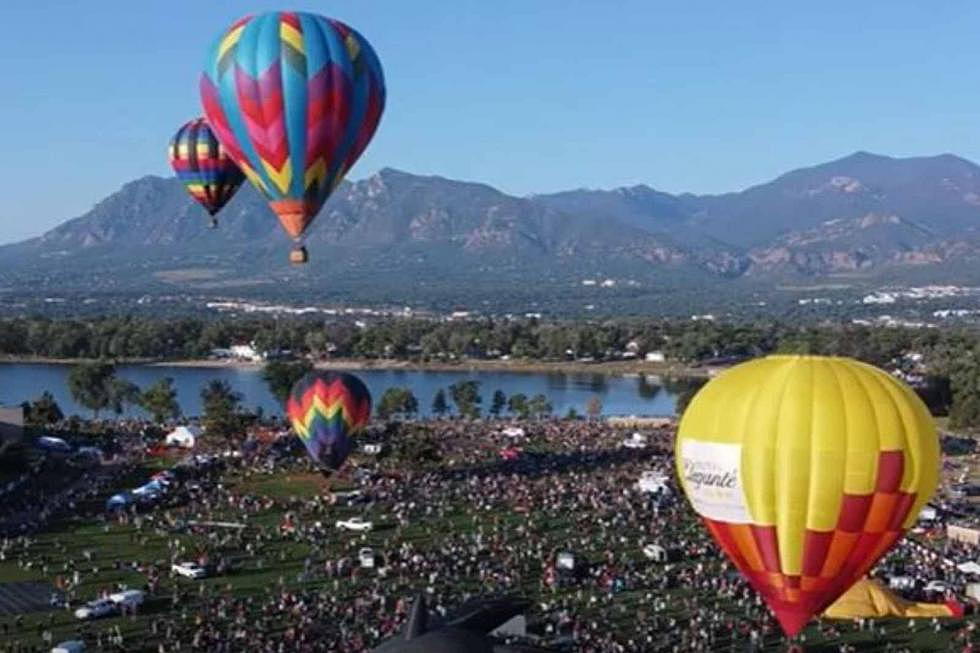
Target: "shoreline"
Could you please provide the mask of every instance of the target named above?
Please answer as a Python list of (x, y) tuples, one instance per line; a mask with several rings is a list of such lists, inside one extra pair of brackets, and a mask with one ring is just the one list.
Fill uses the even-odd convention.
[[(707, 368), (694, 368), (689, 366), (639, 361), (615, 361), (588, 363), (573, 361), (536, 361), (530, 360), (510, 361), (477, 359), (454, 362), (431, 361), (427, 362), (389, 359), (334, 359), (315, 363), (315, 369), (367, 370), (433, 372), (482, 372), (592, 374), (619, 376), (646, 374), (667, 377), (708, 378), (711, 374)], [(253, 370), (261, 370), (265, 363), (235, 360), (194, 359), (186, 360), (134, 359), (117, 359), (115, 364), (154, 367)], [(71, 365), (89, 362), (93, 359), (73, 359), (5, 356), (0, 358), (0, 365), (15, 364)]]

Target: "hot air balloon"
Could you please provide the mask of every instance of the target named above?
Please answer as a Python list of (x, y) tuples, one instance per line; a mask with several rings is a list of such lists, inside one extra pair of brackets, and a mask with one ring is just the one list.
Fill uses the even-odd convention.
[(353, 437), (367, 425), (371, 414), (371, 398), (368, 390), (361, 380), (351, 374), (313, 371), (307, 374), (294, 385), (286, 405), (286, 412), (295, 432), (305, 445), (311, 458), (324, 469), (334, 470), (339, 468), (348, 457), (353, 447)]
[(677, 472), (689, 500), (719, 545), (772, 610), (787, 635), (795, 636), (812, 616), (822, 612), (866, 573), (912, 524), (937, 486), (939, 451), (937, 433), (926, 407), (910, 388), (883, 371), (851, 359), (808, 356), (772, 356), (736, 366), (713, 379), (698, 392), (681, 418), (676, 445)]
[(213, 229), (217, 224), (216, 215), (234, 195), (244, 180), (244, 175), (220, 144), (204, 118), (197, 118), (182, 125), (171, 140), (168, 152), (171, 165), (180, 181), (184, 184), (189, 194), (205, 208), (211, 217), (210, 225)]
[(253, 185), (263, 193), (287, 233), (297, 242), (289, 258), (294, 264), (308, 261), (303, 235), (323, 205), (370, 142), (380, 120), (386, 99), (382, 67), (370, 44), (356, 31), (336, 20), (305, 12), (271, 12), (240, 19), (216, 40), (209, 54), (199, 87), (205, 115), (219, 139)]

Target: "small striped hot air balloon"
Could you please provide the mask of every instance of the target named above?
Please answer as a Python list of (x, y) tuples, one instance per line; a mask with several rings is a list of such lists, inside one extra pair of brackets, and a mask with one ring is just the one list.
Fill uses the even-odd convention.
[(368, 424), (371, 413), (371, 397), (367, 388), (361, 380), (351, 374), (313, 371), (307, 374), (295, 384), (287, 401), (286, 412), (294, 430), (306, 447), (311, 458), (324, 469), (337, 470), (348, 457), (353, 448), (353, 437)]
[(693, 399), (680, 421), (676, 445), (677, 474), (689, 500), (719, 545), (766, 602), (788, 635), (796, 635), (813, 615), (821, 613), (869, 571), (914, 522), (937, 486), (939, 457), (938, 433), (925, 406), (910, 388), (882, 370), (850, 359), (809, 356), (773, 356), (736, 366), (707, 383)]
[(189, 194), (202, 205), (211, 217), (210, 227), (217, 227), (216, 215), (234, 195), (245, 179), (244, 175), (220, 144), (204, 118), (197, 118), (182, 125), (171, 140), (168, 151), (170, 163), (178, 178), (185, 186)]
[(286, 232), (297, 243), (289, 258), (293, 263), (305, 263), (308, 255), (302, 245), (304, 234), (326, 201), (369, 144), (379, 124), (386, 100), (385, 83), (380, 61), (368, 41), (356, 31), (340, 21), (310, 13), (276, 11), (239, 19), (217, 38), (209, 52), (199, 87), (204, 112), (217, 136), (250, 181), (265, 196)]

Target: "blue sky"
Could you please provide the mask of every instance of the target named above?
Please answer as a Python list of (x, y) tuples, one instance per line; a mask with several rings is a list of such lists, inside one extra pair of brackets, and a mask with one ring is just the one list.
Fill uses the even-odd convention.
[(165, 155), (166, 143), (177, 125), (200, 113), (196, 83), (207, 45), (228, 23), (245, 13), (282, 8), (314, 10), (355, 25), (374, 45), (385, 67), (390, 101), (376, 139), (350, 175), (359, 179), (385, 166), (486, 182), (515, 194), (645, 183), (670, 192), (724, 192), (759, 183), (792, 168), (825, 161), (860, 149), (897, 156), (952, 152), (980, 161), (980, 2), (951, 0), (935, 3), (876, 0), (809, 3), (629, 0), (356, 0), (275, 2), (230, 0), (95, 0), (10, 0), (0, 4), (0, 58), (5, 70), (0, 123), (5, 125), (0, 243), (27, 237), (85, 211), (124, 182), (145, 174), (170, 174)]

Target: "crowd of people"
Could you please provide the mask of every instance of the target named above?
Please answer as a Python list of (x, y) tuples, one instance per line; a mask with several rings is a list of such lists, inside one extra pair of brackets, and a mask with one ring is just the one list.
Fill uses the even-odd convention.
[[(481, 595), (519, 595), (532, 601), (524, 641), (556, 649), (591, 653), (755, 651), (787, 645), (771, 613), (721, 554), (682, 498), (673, 479), (673, 429), (647, 428), (645, 448), (622, 448), (624, 432), (601, 421), (534, 420), (506, 430), (500, 421), (443, 420), (377, 434), (391, 452), (399, 438), (437, 444), (437, 455), (424, 461), (363, 456), (334, 482), (357, 494), (322, 491), (263, 493), (263, 482), (309, 477), (290, 437), (251, 447), (243, 458), (214, 458), (206, 465), (183, 464), (166, 496), (156, 504), (105, 513), (104, 501), (117, 483), (142, 465), (143, 441), (117, 462), (118, 470), (74, 489), (49, 511), (95, 522), (107, 533), (125, 534), (133, 548), (126, 554), (75, 546), (64, 536), (10, 533), (0, 543), (0, 560), (37, 570), (64, 590), (68, 607), (131, 585), (134, 577), (150, 598), (144, 607), (118, 621), (69, 622), (52, 614), (29, 624), (0, 618), (0, 651), (28, 650), (52, 631), (85, 639), (96, 650), (305, 652), (361, 653), (400, 631), (416, 592), (424, 592), (435, 617), (448, 617), (465, 601)], [(972, 621), (817, 622), (796, 643), (819, 642), (842, 652), (856, 649), (849, 643), (856, 635), (881, 642), (880, 651), (910, 651), (915, 632), (949, 629), (948, 639), (963, 651), (974, 650)], [(878, 570), (885, 576), (914, 569), (924, 578), (942, 578), (959, 594), (970, 578), (950, 570), (943, 560), (972, 552), (947, 543), (944, 549), (925, 540), (906, 540)], [(172, 574), (173, 563), (195, 559), (216, 574), (212, 581), (191, 583)], [(356, 515), (372, 521), (377, 528), (364, 534), (336, 529), (337, 518)], [(654, 492), (640, 491), (636, 482), (644, 472), (662, 475), (665, 486)], [(650, 560), (643, 549), (653, 543), (669, 553), (667, 561)], [(361, 562), (363, 548), (369, 547), (376, 561), (368, 567)], [(502, 450), (519, 451), (519, 456), (500, 456)], [(61, 495), (44, 492), (41, 501)]]

